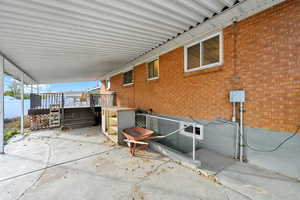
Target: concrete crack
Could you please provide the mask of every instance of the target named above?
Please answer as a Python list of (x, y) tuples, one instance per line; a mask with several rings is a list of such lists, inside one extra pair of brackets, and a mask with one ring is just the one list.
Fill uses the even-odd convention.
[(226, 190), (224, 192), (227, 199), (227, 200), (231, 200)]
[[(240, 192), (225, 185), (221, 184), (224, 188), (228, 188), (227, 189), (239, 194), (249, 200), (255, 200), (250, 197)], [(227, 192), (226, 195), (228, 198)]]
[(27, 172), (10, 177), (5, 178), (0, 180), (0, 183), (3, 182), (17, 178), (34, 173), (45, 170), (45, 169), (52, 168), (66, 164), (71, 163), (82, 160), (92, 157), (99, 156), (97, 155), (103, 154), (117, 149), (119, 148), (110, 148), (112, 149), (107, 149), (109, 150), (94, 153), (74, 159), (49, 165), (45, 167), (37, 169)]
[(20, 194), (19, 197), (16, 198), (16, 200), (20, 200), (28, 191), (36, 185), (45, 173), (47, 169), (48, 164), (49, 165), (51, 154), (51, 149), (50, 140), (49, 140), (46, 142), (44, 143), (47, 144), (48, 148), (48, 154), (46, 164), (43, 171), (40, 174), (37, 178), (29, 187), (25, 189), (25, 191)]
[(147, 178), (153, 174), (158, 171), (159, 168), (166, 164), (170, 162), (172, 160), (169, 160), (165, 161), (156, 166), (154, 169), (147, 173), (148, 174), (140, 179), (143, 179), (133, 185), (132, 190), (132, 200), (139, 199), (145, 199), (144, 193), (142, 191), (140, 186), (139, 186), (142, 182), (146, 181)]

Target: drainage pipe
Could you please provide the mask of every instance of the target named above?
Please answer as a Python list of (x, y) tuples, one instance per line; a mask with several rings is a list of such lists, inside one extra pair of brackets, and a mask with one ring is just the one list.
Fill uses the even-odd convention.
[(240, 129), (239, 127), (240, 131), (240, 142), (239, 147), (240, 145), (240, 153), (239, 158), (240, 156), (240, 162), (243, 162), (244, 154), (243, 148), (244, 144), (243, 139), (243, 133), (244, 135), (243, 130), (243, 102), (240, 102)]

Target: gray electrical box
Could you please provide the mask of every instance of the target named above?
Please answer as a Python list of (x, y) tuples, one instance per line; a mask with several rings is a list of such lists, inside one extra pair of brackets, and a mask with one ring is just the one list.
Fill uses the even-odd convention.
[(230, 102), (234, 103), (245, 102), (245, 91), (243, 90), (232, 90), (234, 91), (230, 91), (229, 98)]

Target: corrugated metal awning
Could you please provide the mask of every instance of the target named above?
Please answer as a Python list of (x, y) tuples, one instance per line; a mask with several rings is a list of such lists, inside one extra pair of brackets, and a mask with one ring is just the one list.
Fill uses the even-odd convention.
[(179, 35), (203, 24), (207, 19), (211, 19), (234, 7), (240, 7), (231, 17), (242, 15), (250, 10), (273, 5), (283, 0), (246, 0), (242, 1), (228, 0), (113, 0), (106, 1), (99, 0), (0, 0), (0, 50), (4, 53), (35, 79), (41, 83), (48, 83), (72, 81), (84, 81), (95, 80), (107, 73), (121, 68), (126, 64), (151, 50), (161, 46)]

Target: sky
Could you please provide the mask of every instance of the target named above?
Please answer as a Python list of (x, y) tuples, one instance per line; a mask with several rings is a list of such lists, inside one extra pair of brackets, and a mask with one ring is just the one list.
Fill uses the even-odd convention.
[[(87, 82), (76, 82), (68, 83), (50, 84), (42, 84), (39, 86), (40, 90), (41, 93), (46, 92), (56, 92), (75, 91), (85, 91), (99, 86), (99, 81), (91, 81)], [(8, 85), (10, 85), (13, 80), (10, 76), (5, 76), (4, 82), (5, 86), (5, 90), (8, 90)], [(30, 86), (24, 88), (25, 92), (25, 93), (30, 92)]]
[(92, 81), (88, 82), (77, 82), (69, 83), (51, 84), (47, 86), (50, 88), (47, 88), (51, 90), (50, 91), (60, 92), (71, 91), (85, 91), (99, 86), (99, 81)]

